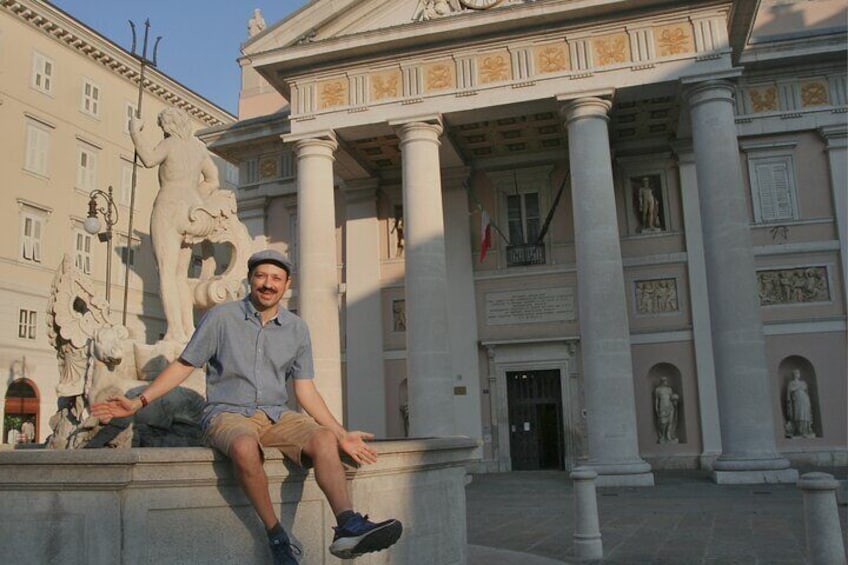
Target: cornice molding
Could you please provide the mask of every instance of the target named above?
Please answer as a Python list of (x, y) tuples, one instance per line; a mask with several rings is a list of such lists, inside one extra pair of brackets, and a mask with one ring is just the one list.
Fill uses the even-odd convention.
[[(54, 6), (37, 0), (0, 0), (0, 8), (24, 23), (126, 79), (137, 87), (141, 79), (139, 58)], [(165, 104), (182, 109), (194, 118), (211, 127), (234, 122), (236, 117), (149, 65), (145, 72), (144, 88), (147, 93), (158, 98)]]

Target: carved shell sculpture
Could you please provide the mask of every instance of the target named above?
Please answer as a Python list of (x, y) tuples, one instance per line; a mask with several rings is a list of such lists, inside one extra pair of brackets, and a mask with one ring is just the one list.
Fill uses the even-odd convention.
[(93, 281), (74, 265), (69, 255), (65, 254), (53, 280), (51, 294), (48, 304), (48, 334), (51, 345), (57, 348), (67, 341), (75, 348), (83, 348), (99, 328), (113, 325), (109, 304), (97, 292)]

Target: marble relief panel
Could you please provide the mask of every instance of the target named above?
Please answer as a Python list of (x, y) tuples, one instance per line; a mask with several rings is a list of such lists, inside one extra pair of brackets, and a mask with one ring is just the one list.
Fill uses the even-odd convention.
[(478, 79), (479, 84), (483, 84), (506, 81), (512, 79), (511, 57), (506, 49), (480, 55), (477, 57)]
[(444, 90), (453, 90), (456, 86), (454, 61), (450, 60), (444, 60), (431, 63), (424, 65), (424, 82), (425, 90), (429, 92)]
[(827, 267), (823, 266), (814, 266), (787, 269), (761, 270), (757, 271), (757, 275), (760, 301), (761, 306), (821, 302), (827, 302), (831, 300), (828, 278)]
[(338, 106), (343, 106), (348, 104), (348, 82), (346, 78), (338, 78), (336, 79), (326, 80), (318, 83), (318, 101), (319, 109), (325, 109)]
[(630, 58), (629, 39), (626, 33), (617, 33), (596, 38), (591, 41), (592, 46), (594, 63), (598, 66), (604, 66), (628, 62)]
[(677, 282), (675, 278), (667, 278), (663, 279), (641, 280), (634, 281), (635, 291), (635, 300), (636, 312), (639, 314), (659, 314), (680, 312), (677, 287)]
[(655, 50), (658, 56), (663, 57), (695, 52), (695, 45), (691, 26), (687, 21), (674, 24), (659, 26), (654, 29), (655, 46)]
[(401, 71), (398, 69), (383, 71), (370, 74), (370, 99), (373, 101), (400, 97), (402, 84)]
[(535, 69), (538, 74), (543, 74), (567, 71), (570, 67), (569, 55), (566, 42), (538, 46), (534, 49)]

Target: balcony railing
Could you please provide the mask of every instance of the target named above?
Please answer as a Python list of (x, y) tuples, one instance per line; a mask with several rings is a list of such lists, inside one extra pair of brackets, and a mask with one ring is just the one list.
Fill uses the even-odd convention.
[(546, 262), (545, 245), (542, 243), (538, 244), (532, 243), (530, 244), (509, 245), (506, 249), (507, 261), (507, 267), (534, 265), (545, 264)]

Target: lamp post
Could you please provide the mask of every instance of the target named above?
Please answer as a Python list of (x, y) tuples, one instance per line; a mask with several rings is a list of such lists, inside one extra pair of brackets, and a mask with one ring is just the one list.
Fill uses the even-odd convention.
[[(112, 229), (118, 220), (118, 209), (113, 199), (113, 189), (110, 185), (107, 192), (97, 189), (92, 190), (89, 195), (88, 209), (88, 215), (84, 223), (84, 230), (91, 235), (97, 234), (100, 241), (107, 243), (106, 273), (105, 293), (107, 303), (111, 305), (110, 298), (112, 251), (113, 247), (112, 240)], [(101, 224), (98, 214), (103, 216), (105, 224), (105, 231), (101, 232)]]

